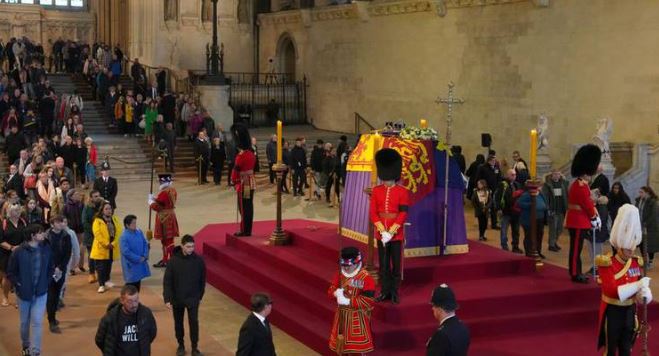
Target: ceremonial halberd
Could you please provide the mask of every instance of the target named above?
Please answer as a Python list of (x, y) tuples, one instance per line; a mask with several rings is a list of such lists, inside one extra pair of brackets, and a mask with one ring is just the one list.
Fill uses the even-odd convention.
[(437, 148), (437, 142), (429, 140), (404, 140), (397, 136), (383, 136), (368, 134), (362, 135), (359, 142), (350, 155), (347, 165), (346, 185), (342, 203), (341, 218), (341, 235), (366, 243), (369, 225), (369, 198), (364, 190), (371, 186), (372, 173), (374, 169), (373, 159), (376, 145), (380, 148), (392, 148), (399, 152), (403, 160), (403, 169), (399, 183), (410, 191), (410, 203), (407, 222), (411, 223), (406, 232), (405, 257), (468, 253), (463, 201), (464, 182), (459, 168), (454, 160), (450, 159), (449, 170), (448, 217), (446, 246), (443, 246), (444, 216), (444, 183), (446, 152)]

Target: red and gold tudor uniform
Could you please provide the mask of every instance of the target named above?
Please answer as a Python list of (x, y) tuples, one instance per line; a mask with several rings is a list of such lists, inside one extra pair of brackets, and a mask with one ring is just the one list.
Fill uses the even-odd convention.
[[(347, 299), (348, 305), (338, 305), (334, 317), (329, 342), (329, 347), (332, 351), (337, 352), (337, 346), (341, 354), (359, 354), (373, 351), (374, 347), (371, 329), (371, 313), (374, 305), (375, 287), (375, 281), (365, 269), (361, 268), (361, 255), (355, 247), (347, 247), (342, 250), (342, 257), (340, 262), (342, 266), (348, 266), (359, 265), (355, 275), (351, 277), (341, 272), (336, 273), (327, 292), (328, 296), (332, 299), (338, 299), (335, 294), (338, 288), (343, 288), (343, 296)], [(342, 340), (338, 335), (343, 335)]]
[(237, 193), (237, 202), (241, 217), (240, 231), (233, 234), (236, 236), (250, 236), (252, 231), (253, 213), (253, 198), (256, 185), (254, 175), (254, 171), (256, 163), (256, 157), (254, 153), (251, 149), (251, 137), (246, 127), (242, 124), (234, 124), (231, 129), (233, 137), (239, 151), (235, 158), (234, 166), (230, 176)]
[(587, 279), (582, 273), (582, 266), (580, 257), (583, 246), (584, 238), (588, 237), (594, 223), (598, 218), (598, 214), (594, 204), (591, 199), (589, 185), (583, 176), (590, 176), (595, 173), (599, 164), (601, 156), (601, 151), (598, 146), (590, 145), (586, 145), (580, 148), (573, 159), (571, 170), (572, 177), (578, 178), (570, 185), (568, 193), (568, 208), (565, 226), (568, 228), (570, 237), (569, 256), (569, 273), (573, 281), (583, 283), (587, 283)]
[[(401, 265), (404, 236), (403, 225), (406, 221), (409, 202), (409, 191), (405, 188), (394, 183), (400, 178), (402, 167), (402, 158), (398, 152), (389, 148), (379, 150), (376, 154), (377, 174), (384, 183), (374, 187), (371, 191), (369, 217), (377, 232), (375, 236), (377, 240), (379, 263), (379, 275), (381, 287), (381, 291), (376, 301), (391, 299), (393, 303), (398, 303), (399, 299), (398, 293), (401, 277)], [(388, 241), (383, 236), (392, 237)]]
[(621, 302), (618, 287), (639, 281), (642, 277), (643, 259), (635, 256), (625, 261), (619, 256), (599, 255), (596, 260), (598, 271), (597, 283), (601, 285), (602, 298), (599, 312), (598, 331), (598, 349), (604, 346), (608, 347), (606, 354), (616, 355), (619, 346), (630, 351), (634, 340), (636, 324), (636, 306), (634, 296)]
[(153, 266), (162, 267), (167, 263), (171, 256), (172, 251), (174, 247), (174, 238), (179, 236), (179, 230), (177, 218), (175, 212), (175, 207), (177, 199), (177, 191), (171, 185), (171, 174), (159, 174), (159, 181), (162, 187), (154, 199), (150, 201), (150, 208), (156, 212), (154, 235), (155, 239), (161, 240), (163, 248), (163, 260)]

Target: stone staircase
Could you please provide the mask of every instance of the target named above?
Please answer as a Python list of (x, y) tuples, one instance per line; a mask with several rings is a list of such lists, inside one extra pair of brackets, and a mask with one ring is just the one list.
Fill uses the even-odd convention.
[(123, 181), (148, 180), (150, 176), (150, 165), (149, 156), (145, 154), (138, 142), (142, 139), (132, 137), (128, 138), (118, 135), (116, 129), (109, 128), (104, 106), (98, 100), (92, 100), (91, 88), (86, 81), (78, 77), (73, 78), (68, 75), (52, 74), (48, 77), (58, 95), (65, 93), (71, 93), (76, 89), (84, 102), (82, 113), (83, 126), (88, 135), (92, 137), (98, 149), (99, 159), (99, 165), (105, 158), (109, 159), (113, 177)]

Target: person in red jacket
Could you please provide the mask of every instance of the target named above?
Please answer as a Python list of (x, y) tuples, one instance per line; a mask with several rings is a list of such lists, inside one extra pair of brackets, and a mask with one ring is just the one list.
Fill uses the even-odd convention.
[(401, 278), (401, 263), (404, 237), (403, 228), (407, 215), (409, 200), (409, 191), (395, 182), (400, 179), (402, 167), (402, 158), (396, 150), (389, 148), (385, 148), (378, 151), (375, 156), (378, 177), (383, 182), (371, 190), (369, 217), (376, 230), (379, 261), (379, 275), (381, 286), (381, 292), (376, 301), (390, 300), (395, 304), (399, 303), (398, 289)]
[(172, 182), (172, 175), (168, 173), (158, 175), (160, 186), (160, 190), (155, 197), (149, 193), (148, 202), (150, 208), (156, 212), (156, 216), (154, 234), (155, 239), (161, 240), (163, 252), (163, 256), (162, 260), (152, 266), (158, 268), (166, 267), (172, 253), (174, 246), (174, 238), (179, 236), (179, 229), (177, 219), (175, 212), (175, 207), (177, 199), (177, 191), (171, 186)]
[(643, 258), (632, 255), (637, 245), (641, 243), (642, 231), (638, 208), (627, 203), (619, 209), (618, 215), (612, 228), (610, 242), (616, 252), (613, 257), (609, 254), (597, 256), (596, 263), (599, 273), (597, 282), (601, 285), (602, 298), (601, 297), (598, 327), (598, 350), (605, 346), (605, 356), (630, 356), (636, 333), (636, 303), (649, 303), (652, 299), (652, 295), (649, 285), (649, 277), (642, 277)]
[(337, 306), (329, 340), (329, 348), (340, 355), (355, 354), (361, 354), (373, 351), (374, 347), (371, 329), (371, 313), (374, 305), (375, 287), (375, 281), (366, 270), (362, 268), (362, 257), (360, 251), (354, 247), (346, 247), (341, 250), (340, 264), (341, 268), (340, 273), (336, 273), (328, 290), (328, 297), (336, 300)]
[(579, 283), (588, 283), (588, 278), (582, 274), (582, 267), (580, 255), (582, 251), (584, 239), (590, 235), (593, 228), (598, 229), (601, 225), (601, 221), (590, 195), (589, 182), (592, 176), (596, 172), (600, 162), (601, 156), (601, 151), (599, 147), (591, 144), (580, 147), (573, 159), (571, 169), (571, 175), (576, 179), (570, 186), (568, 193), (568, 210), (566, 216), (566, 227), (568, 228), (570, 237), (569, 258), (569, 271), (572, 281)]
[(231, 174), (231, 179), (236, 191), (238, 207), (241, 217), (240, 231), (235, 233), (234, 236), (251, 236), (253, 217), (253, 202), (255, 187), (254, 171), (256, 163), (256, 157), (254, 153), (251, 149), (251, 138), (247, 128), (244, 124), (238, 123), (231, 126), (231, 131), (238, 150), (234, 161), (234, 165)]

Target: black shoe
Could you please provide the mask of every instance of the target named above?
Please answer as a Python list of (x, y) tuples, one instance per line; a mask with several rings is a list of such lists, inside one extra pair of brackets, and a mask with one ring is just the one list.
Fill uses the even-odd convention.
[(546, 259), (546, 258), (542, 253), (538, 253), (538, 256), (542, 259)]
[(512, 250), (512, 252), (518, 254), (522, 254), (523, 252), (522, 250), (517, 247), (513, 247)]
[(548, 250), (555, 252), (559, 252), (560, 250), (561, 249), (557, 246), (549, 246)]
[(500, 230), (500, 227), (496, 225), (493, 225), (491, 228), (491, 229), (496, 230)]
[(400, 301), (397, 292), (393, 292), (391, 295), (391, 300), (393, 304), (399, 304)]
[(166, 267), (167, 264), (161, 260), (162, 261), (160, 261), (155, 264), (153, 264), (153, 267), (156, 268), (162, 268)]
[(199, 349), (193, 348), (191, 354), (191, 356), (203, 356), (203, 353), (198, 350)]
[(558, 245), (556, 243), (555, 247), (560, 251), (562, 248)]
[(50, 324), (49, 327), (50, 332), (52, 333), (61, 334), (61, 330), (58, 326), (54, 324)]
[(82, 266), (79, 267), (80, 272), (84, 273), (84, 272), (88, 271)]
[(251, 233), (243, 232), (237, 232), (233, 234), (236, 237), (246, 237), (251, 236)]
[(179, 345), (177, 349), (176, 354), (178, 356), (184, 356), (186, 352), (185, 347), (183, 345)]
[(572, 281), (576, 283), (586, 284), (589, 283), (589, 278), (584, 275), (577, 275), (576, 277), (572, 277)]
[(592, 267), (585, 273), (588, 275), (593, 275), (594, 273), (594, 269)]
[(381, 294), (375, 298), (376, 303), (377, 302), (381, 302), (386, 300), (390, 300), (391, 299), (391, 295), (387, 294)]
[(28, 348), (23, 348), (21, 354), (21, 356), (29, 356), (31, 355), (29, 346)]
[[(66, 306), (64, 302), (60, 299), (58, 303), (57, 309), (59, 310), (60, 309), (64, 308)], [(59, 324), (59, 322), (56, 323)]]
[(505, 251), (509, 251), (509, 248), (506, 246), (501, 246), (501, 249)]
[(58, 326), (60, 323), (56, 318), (54, 321), (48, 323)]
[(480, 238), (479, 236), (479, 241), (487, 241), (487, 238), (485, 236), (481, 236)]

